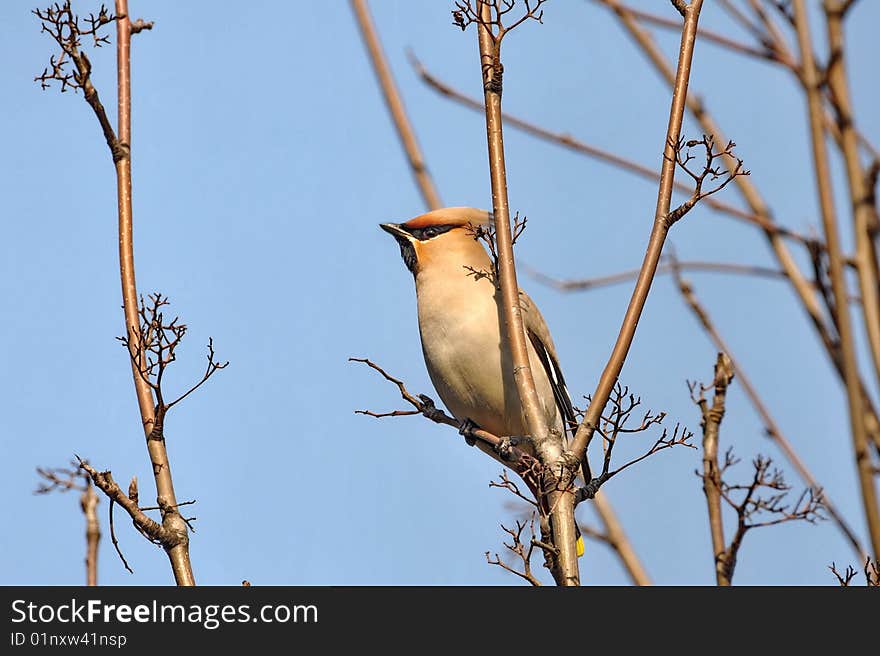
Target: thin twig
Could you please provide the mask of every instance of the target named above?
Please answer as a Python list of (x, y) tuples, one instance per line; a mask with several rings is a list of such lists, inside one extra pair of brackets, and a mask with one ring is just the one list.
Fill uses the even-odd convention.
[(121, 550), (115, 531), (113, 507), (115, 502), (111, 496), (110, 500), (109, 511), (109, 522), (111, 538), (112, 543), (119, 557), (127, 571), (132, 574), (134, 573)]

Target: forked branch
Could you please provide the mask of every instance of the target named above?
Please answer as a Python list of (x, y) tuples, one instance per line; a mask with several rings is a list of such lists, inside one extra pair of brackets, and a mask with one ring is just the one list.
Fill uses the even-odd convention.
[[(587, 499), (593, 499), (602, 485), (610, 479), (631, 466), (663, 450), (677, 446), (696, 447), (690, 443), (693, 433), (677, 424), (673, 428), (670, 435), (669, 429), (662, 425), (667, 416), (665, 412), (656, 413), (649, 409), (642, 414), (636, 425), (632, 425), (633, 414), (642, 404), (641, 398), (630, 392), (629, 388), (617, 382), (595, 432), (602, 438), (604, 455), (601, 470), (577, 492), (577, 503)], [(661, 432), (648, 449), (638, 456), (612, 469), (612, 456), (620, 435), (633, 435), (653, 430), (657, 429)]]
[[(733, 150), (736, 144), (731, 140), (723, 150), (716, 150), (713, 136), (703, 135), (702, 139), (686, 141), (682, 138), (670, 145), (677, 165), (694, 180), (694, 190), (689, 198), (669, 213), (669, 222), (670, 226), (680, 219), (701, 200), (723, 189), (737, 176), (751, 174), (748, 170), (743, 169), (743, 161), (734, 155)], [(697, 157), (690, 152), (695, 148), (703, 150), (704, 163), (701, 169), (693, 169), (691, 163)], [(730, 158), (736, 161), (734, 166), (718, 166), (715, 160)], [(717, 183), (709, 189), (704, 189), (704, 184), (707, 181)], [(669, 157), (669, 148), (664, 153), (664, 157)]]
[[(502, 560), (497, 552), (493, 556), (488, 550), (485, 554), (488, 563), (499, 567), (524, 579), (534, 586), (540, 587), (541, 583), (531, 570), (531, 559), (536, 545), (546, 549), (551, 547), (536, 539), (535, 526), (535, 515), (534, 511), (528, 521), (515, 520), (515, 528), (511, 528), (501, 525), (502, 530), (510, 536), (510, 542), (503, 542), (506, 549), (522, 562), (522, 570), (518, 569)], [(527, 526), (529, 530), (529, 535), (526, 542), (523, 541), (523, 531)]]

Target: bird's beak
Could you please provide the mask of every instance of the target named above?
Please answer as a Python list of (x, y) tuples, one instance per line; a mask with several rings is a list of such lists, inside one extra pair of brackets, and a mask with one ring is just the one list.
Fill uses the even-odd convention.
[(410, 237), (409, 233), (402, 229), (399, 224), (389, 223), (379, 224), (379, 227), (393, 236), (397, 239), (403, 239), (408, 241)]

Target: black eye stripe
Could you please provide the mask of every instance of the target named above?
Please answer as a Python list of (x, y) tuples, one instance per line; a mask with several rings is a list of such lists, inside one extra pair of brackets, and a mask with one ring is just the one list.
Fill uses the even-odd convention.
[(412, 228), (402, 225), (399, 227), (420, 241), (424, 241), (430, 239), (446, 232), (456, 227), (453, 225), (434, 225), (421, 228)]

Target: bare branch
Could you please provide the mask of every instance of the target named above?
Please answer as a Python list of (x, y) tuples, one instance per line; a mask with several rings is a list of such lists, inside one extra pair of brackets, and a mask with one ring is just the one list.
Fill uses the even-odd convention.
[[(110, 23), (119, 20), (119, 16), (111, 16), (102, 5), (98, 15), (90, 14), (88, 18), (82, 19), (72, 11), (70, 0), (65, 0), (62, 4), (56, 3), (43, 10), (36, 9), (32, 12), (41, 22), (41, 31), (49, 34), (61, 50), (60, 54), (50, 56), (50, 65), (44, 69), (43, 73), (35, 78), (44, 90), (50, 87), (52, 81), (60, 82), (62, 93), (71, 87), (75, 91), (82, 89), (85, 101), (90, 105), (98, 120), (114, 162), (128, 157), (128, 148), (126, 143), (118, 139), (91, 79), (92, 65), (85, 53), (81, 50), (81, 37), (90, 35), (95, 48), (109, 42), (108, 37), (99, 35), (99, 30)], [(68, 61), (72, 61), (75, 67), (74, 71), (68, 72), (65, 66)]]
[[(837, 314), (838, 323), (840, 368), (846, 390), (851, 438), (855, 455), (856, 467), (864, 511), (874, 554), (880, 553), (880, 511), (868, 447), (869, 442), (852, 319), (847, 307), (847, 292), (840, 237), (834, 204), (830, 167), (825, 141), (825, 134), (822, 120), (824, 112), (820, 88), (821, 80), (814, 56), (808, 16), (804, 0), (793, 0), (794, 11), (791, 18), (796, 29), (802, 62), (814, 166), (825, 240), (828, 247), (829, 271), (835, 306), (841, 309)], [(870, 306), (877, 295), (862, 300)]]
[(100, 524), (97, 515), (98, 497), (87, 473), (74, 461), (69, 468), (37, 468), (37, 473), (45, 481), (38, 485), (35, 494), (46, 494), (57, 491), (64, 493), (73, 490), (82, 492), (80, 499), (80, 507), (85, 519), (86, 527), (85, 533), (86, 537), (86, 585), (95, 587), (98, 583), (97, 569), (98, 549), (101, 536)]
[[(612, 274), (590, 278), (576, 279), (559, 279), (543, 273), (529, 267), (524, 267), (533, 278), (542, 283), (561, 291), (588, 291), (637, 279), (640, 269), (634, 269)], [(761, 277), (775, 279), (786, 279), (786, 274), (781, 270), (762, 266), (733, 263), (683, 260), (677, 263), (678, 268), (683, 271), (719, 273)], [(655, 275), (659, 276), (674, 273), (676, 267), (671, 263), (669, 255), (664, 255)]]
[(732, 570), (727, 561), (728, 555), (725, 543), (722, 510), (721, 506), (722, 472), (718, 462), (718, 448), (720, 428), (726, 409), (726, 399), (727, 389), (734, 377), (733, 365), (729, 357), (719, 352), (715, 367), (713, 404), (709, 406), (704, 394), (706, 387), (695, 383), (689, 383), (692, 398), (699, 407), (702, 415), (701, 425), (703, 432), (703, 470), (701, 475), (703, 483), (703, 490), (706, 497), (717, 584), (721, 586), (730, 586)]
[(582, 422), (576, 432), (570, 449), (577, 460), (583, 457), (593, 434), (599, 424), (605, 407), (613, 391), (633, 341), (640, 317), (648, 296), (668, 232), (673, 224), (670, 220), (670, 209), (675, 168), (673, 145), (679, 143), (699, 17), (703, 0), (692, 0), (686, 15), (680, 43), (680, 54), (671, 103), (665, 148), (654, 220), (641, 272), (624, 316), (618, 336), (596, 388)]
[(507, 490), (520, 499), (532, 506), (539, 507), (539, 504), (531, 497), (524, 495), (514, 481), (510, 479), (505, 469), (501, 471), (498, 481), (489, 481), (489, 488), (498, 488)]
[(541, 464), (533, 457), (517, 447), (511, 436), (496, 436), (478, 427), (464, 425), (438, 408), (430, 397), (421, 393), (417, 396), (410, 393), (402, 381), (390, 375), (381, 367), (368, 359), (351, 357), (348, 361), (366, 364), (396, 386), (403, 399), (413, 407), (415, 411), (398, 410), (384, 413), (377, 413), (366, 410), (356, 410), (355, 414), (362, 414), (379, 418), (421, 414), (432, 421), (454, 427), (463, 435), (470, 445), (478, 441), (482, 443), (488, 448), (487, 452), (503, 463), (514, 468), (528, 483), (540, 474)]
[[(595, 430), (603, 439), (604, 455), (601, 472), (577, 491), (577, 503), (593, 498), (604, 483), (624, 470), (658, 452), (674, 446), (683, 446), (697, 448), (689, 442), (694, 434), (676, 423), (670, 436), (667, 428), (663, 427), (661, 432), (650, 448), (641, 455), (616, 468), (611, 469), (612, 455), (620, 435), (641, 433), (662, 425), (667, 413), (655, 413), (649, 410), (643, 414), (640, 423), (634, 426), (629, 425), (633, 413), (641, 404), (641, 398), (631, 393), (629, 388), (618, 382), (608, 400), (607, 405)], [(585, 398), (591, 402), (590, 396)]]
[[(721, 190), (735, 178), (741, 175), (747, 175), (751, 173), (742, 167), (743, 162), (733, 154), (734, 142), (730, 141), (724, 149), (720, 151), (714, 150), (714, 140), (712, 136), (703, 135), (702, 139), (686, 141), (682, 139), (670, 144), (674, 154), (674, 158), (679, 167), (694, 180), (695, 186), (690, 198), (669, 213), (669, 223), (673, 224), (681, 218), (701, 200)], [(690, 152), (693, 147), (700, 147), (704, 150), (705, 164), (699, 172), (692, 169), (687, 165), (694, 157)], [(735, 166), (722, 168), (715, 164), (715, 160), (726, 157), (736, 160)], [(703, 185), (707, 178), (712, 182), (720, 180), (715, 186), (707, 191), (703, 191)], [(663, 157), (669, 157), (668, 151)]]
[(121, 550), (115, 531), (114, 516), (113, 510), (115, 501), (111, 496), (110, 500), (109, 511), (109, 521), (111, 540), (116, 552), (127, 571), (132, 574), (134, 573)]
[(139, 326), (137, 330), (132, 329), (129, 335), (116, 338), (126, 347), (134, 368), (139, 374), (142, 380), (153, 390), (156, 400), (156, 426), (153, 431), (154, 439), (160, 439), (162, 426), (166, 412), (200, 387), (216, 372), (227, 367), (230, 363), (216, 361), (213, 340), (209, 337), (206, 369), (202, 377), (185, 392), (172, 401), (166, 403), (163, 385), (163, 380), (166, 370), (177, 358), (177, 350), (184, 338), (187, 330), (187, 325), (179, 322), (179, 316), (167, 321), (163, 309), (169, 305), (168, 298), (159, 293), (148, 295), (148, 303), (141, 296), (139, 311)]
[[(509, 551), (520, 559), (523, 567), (521, 571), (505, 563), (496, 552), (492, 558), (487, 550), (485, 554), (488, 564), (497, 566), (522, 578), (534, 586), (540, 587), (541, 583), (533, 574), (531, 568), (531, 559), (535, 546), (548, 547), (536, 539), (534, 525), (536, 513), (532, 513), (529, 522), (516, 520), (516, 529), (500, 526), (511, 538), (513, 542), (503, 544)], [(527, 525), (531, 534), (527, 548), (522, 540), (522, 534)]]
[[(539, 138), (565, 147), (577, 153), (591, 157), (654, 182), (658, 181), (658, 175), (656, 170), (581, 141), (566, 133), (554, 132), (505, 112), (502, 114), (504, 123)], [(811, 238), (778, 225), (763, 214), (746, 211), (708, 196), (704, 202), (714, 210), (736, 219), (758, 226), (767, 233), (795, 240), (806, 244)], [(419, 76), (431, 89), (456, 102), (479, 112), (483, 112), (482, 102), (463, 93), (443, 82), (427, 70), (411, 51), (407, 52), (409, 60)], [(673, 185), (675, 190), (689, 194), (693, 191), (689, 185), (674, 180)]]
[(145, 30), (151, 30), (154, 26), (154, 21), (145, 21), (144, 19), (140, 18), (130, 23), (130, 31), (132, 35), (133, 35)]
[[(692, 285), (681, 276), (681, 272), (675, 268), (677, 263), (674, 253), (670, 251), (669, 257), (679, 290), (688, 307), (698, 319), (701, 326), (717, 350), (725, 354), (729, 358), (740, 385), (763, 423), (766, 436), (773, 440), (783, 453), (788, 461), (794, 467), (805, 484), (815, 491), (823, 489), (815, 477), (796, 452), (791, 442), (783, 432), (759, 394), (756, 388), (738, 360), (734, 357), (728, 345), (719, 332), (706, 309), (699, 301)], [(826, 494), (824, 500), (825, 508), (849, 543), (861, 558), (865, 553), (863, 547), (848, 523)], [(694, 401), (699, 402), (695, 396)]]
[(432, 210), (442, 208), (442, 202), (431, 175), (428, 170), (414, 131), (406, 113), (402, 99), (395, 83), (394, 78), (383, 51), (380, 39), (369, 12), (366, 0), (351, 0), (351, 4), (387, 106), (396, 128), (398, 136), (408, 159), (410, 168), (426, 205)]
[(856, 576), (856, 570), (848, 565), (843, 576), (837, 571), (835, 563), (832, 563), (829, 567), (830, 571), (835, 575), (841, 587), (848, 587), (853, 578)]

